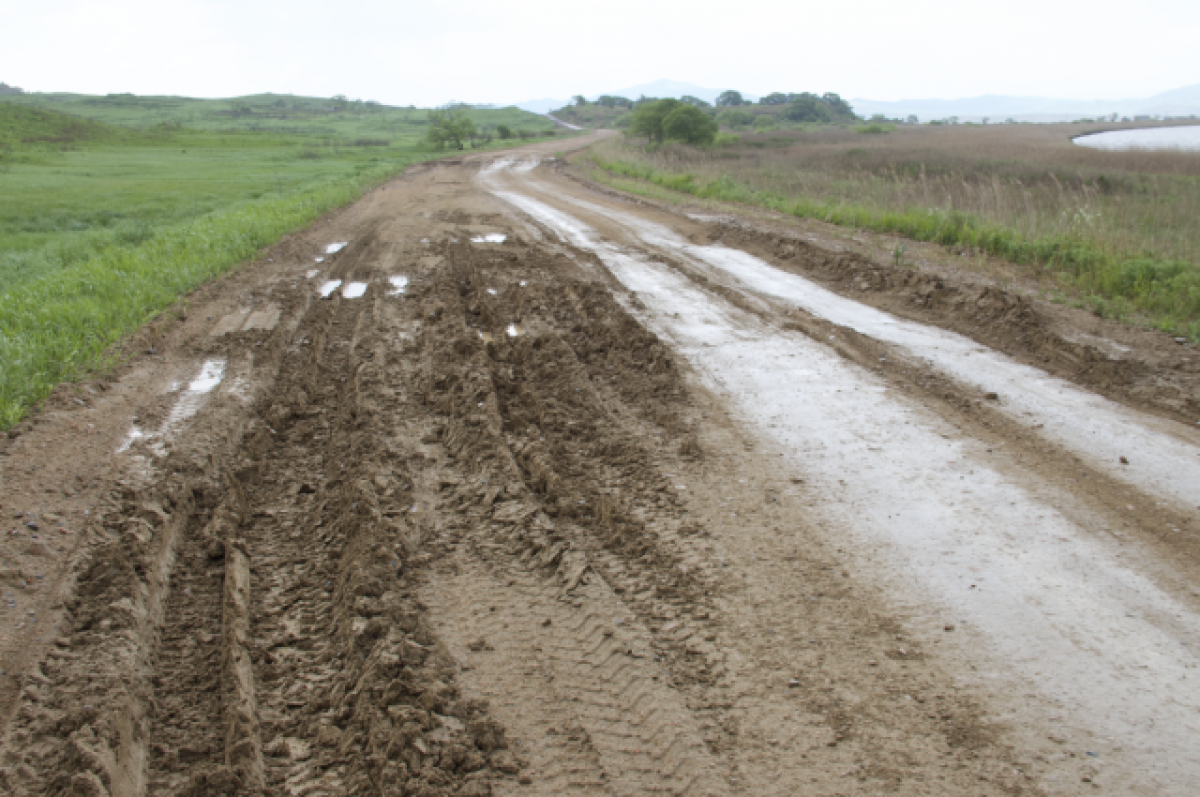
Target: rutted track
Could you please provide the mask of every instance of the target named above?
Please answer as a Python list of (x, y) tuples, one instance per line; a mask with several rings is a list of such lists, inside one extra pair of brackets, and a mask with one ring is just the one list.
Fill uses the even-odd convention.
[[(1074, 793), (1108, 777), (1128, 793), (1138, 791), (1112, 746), (1075, 720), (1048, 726), (1045, 694), (1012, 690), (1009, 672), (993, 673), (1000, 690), (969, 674), (997, 660), (985, 633), (959, 628), (937, 601), (896, 603), (897, 584), (934, 564), (876, 569), (878, 497), (899, 502), (887, 467), (871, 495), (855, 492), (870, 459), (821, 462), (836, 440), (800, 463), (792, 455), (812, 439), (762, 424), (819, 428), (825, 406), (865, 412), (863, 399), (812, 397), (802, 417), (783, 416), (779, 395), (760, 387), (761, 418), (728, 400), (756, 383), (751, 362), (770, 342), (776, 370), (802, 382), (817, 370), (829, 387), (880, 353), (877, 342), (815, 319), (781, 318), (768, 299), (728, 287), (681, 256), (569, 234), (550, 217), (523, 215), (478, 187), (476, 163), (421, 167), (277, 250), (196, 303), (189, 320), (164, 342), (176, 364), (126, 376), (143, 386), (110, 449), (120, 476), (61, 597), (58, 637), (22, 679), (4, 749), (0, 787), (15, 795), (309, 795), (970, 794)], [(967, 568), (981, 541), (948, 541)], [(962, 513), (933, 511), (933, 526), (959, 530)], [(835, 353), (820, 348), (831, 329), (850, 341)], [(1084, 755), (1084, 743), (1119, 761), (1110, 768)], [(1093, 512), (1068, 494), (1068, 519)], [(1015, 477), (994, 489), (1018, 494), (1029, 486)], [(319, 299), (325, 280), (344, 285)], [(728, 390), (713, 373), (741, 381)]]

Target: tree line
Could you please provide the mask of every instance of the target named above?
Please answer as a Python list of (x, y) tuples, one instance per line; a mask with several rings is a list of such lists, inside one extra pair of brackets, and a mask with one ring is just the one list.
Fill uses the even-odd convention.
[[(761, 98), (757, 103), (744, 97), (740, 91), (727, 90), (719, 94), (714, 103), (687, 94), (676, 101), (702, 109), (717, 108), (733, 108), (743, 106), (788, 106), (791, 116), (785, 112), (784, 117), (798, 121), (853, 121), (857, 118), (850, 104), (836, 93), (828, 92), (821, 95), (807, 92), (797, 93), (773, 92)], [(572, 99), (577, 108), (592, 105), (610, 108), (627, 108), (633, 110), (648, 103), (661, 102), (659, 98), (642, 96), (635, 100), (615, 95), (602, 95), (594, 101), (590, 101), (580, 94)]]

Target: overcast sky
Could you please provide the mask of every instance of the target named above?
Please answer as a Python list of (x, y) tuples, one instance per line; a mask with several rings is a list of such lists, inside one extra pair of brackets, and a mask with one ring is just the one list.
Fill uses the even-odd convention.
[(0, 80), (30, 90), (221, 97), (266, 92), (373, 99), (392, 104), (436, 105), (451, 100), (498, 103), (596, 93), (665, 78), (759, 94), (775, 91), (827, 91), (868, 99), (956, 98), (990, 93), (1088, 99), (1137, 97), (1200, 82), (1200, 0), (1093, 1), (1039, 0), (963, 0), (739, 1), (610, 0), (594, 3), (535, 0), (428, 2), (389, 0), (0, 0)]

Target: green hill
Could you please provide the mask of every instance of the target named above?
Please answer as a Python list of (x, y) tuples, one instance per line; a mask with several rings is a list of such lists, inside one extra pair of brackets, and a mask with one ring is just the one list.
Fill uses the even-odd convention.
[[(174, 96), (142, 96), (123, 94), (102, 96), (60, 93), (46, 94), (26, 93), (0, 96), (0, 107), (15, 106), (55, 111), (130, 129), (148, 129), (161, 126), (211, 132), (262, 133), (329, 137), (354, 140), (414, 141), (423, 135), (429, 110), (384, 105), (368, 101), (266, 94), (224, 99), (202, 99)], [(542, 116), (511, 107), (502, 109), (466, 109), (468, 115), (485, 132), (503, 124), (516, 131), (549, 131), (554, 124)]]
[(0, 102), (0, 148), (12, 149), (24, 145), (76, 145), (86, 143), (118, 143), (141, 137), (134, 131), (52, 110)]

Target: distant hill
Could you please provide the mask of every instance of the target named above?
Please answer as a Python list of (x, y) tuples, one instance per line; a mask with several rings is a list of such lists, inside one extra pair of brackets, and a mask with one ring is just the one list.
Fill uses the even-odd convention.
[(0, 95), (16, 95), (23, 94), (24, 90), (18, 87), (10, 86), (4, 82), (0, 82)]
[(1064, 121), (1114, 114), (1121, 116), (1200, 116), (1200, 83), (1138, 99), (1111, 100), (1081, 100), (999, 95), (987, 95), (952, 100), (934, 99), (919, 99), (892, 101), (877, 101), (865, 99), (849, 100), (857, 112), (866, 118), (879, 113), (889, 118), (903, 118), (915, 113), (922, 122), (955, 116), (964, 121), (978, 121), (989, 116), (993, 122), (1012, 118), (1019, 121), (1043, 122)]
[(0, 143), (12, 146), (19, 144), (72, 145), (126, 140), (140, 135), (134, 131), (60, 112), (8, 103), (0, 103)]
[[(427, 121), (429, 110), (388, 106), (369, 101), (272, 94), (261, 94), (230, 98), (206, 99), (175, 96), (136, 95), (127, 93), (100, 96), (66, 93), (24, 93), (0, 96), (0, 107), (19, 107), (53, 111), (138, 131), (163, 126), (169, 129), (185, 128), (198, 131), (251, 132), (348, 138), (355, 141), (378, 141), (421, 137)], [(513, 108), (493, 109), (466, 108), (466, 113), (480, 126), (490, 129), (501, 123), (516, 131), (550, 131), (555, 126), (544, 117)]]

